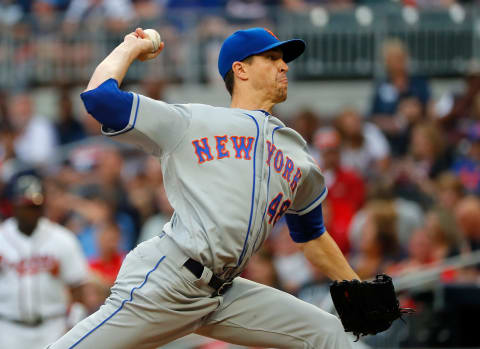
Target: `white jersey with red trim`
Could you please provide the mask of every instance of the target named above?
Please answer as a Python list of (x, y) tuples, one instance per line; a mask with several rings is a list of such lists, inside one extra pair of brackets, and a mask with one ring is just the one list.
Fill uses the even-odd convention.
[(131, 143), (156, 156), (161, 160), (166, 191), (175, 213), (164, 229), (189, 256), (212, 269), (217, 276), (228, 278), (239, 274), (252, 254), (259, 249), (277, 221), (286, 213), (305, 214), (317, 207), (327, 195), (323, 177), (317, 165), (307, 151), (306, 143), (298, 133), (267, 112), (217, 107), (199, 104), (172, 105), (134, 93), (129, 125), (121, 131), (102, 131), (117, 140)]
[(0, 226), (0, 319), (25, 322), (31, 322), (39, 318), (49, 318), (65, 314), (68, 300), (65, 285), (72, 286), (80, 285), (86, 281), (88, 270), (88, 265), (79, 243), (74, 234), (63, 227), (42, 217), (31, 236), (27, 236), (19, 231), (17, 222), (13, 217), (3, 222)]

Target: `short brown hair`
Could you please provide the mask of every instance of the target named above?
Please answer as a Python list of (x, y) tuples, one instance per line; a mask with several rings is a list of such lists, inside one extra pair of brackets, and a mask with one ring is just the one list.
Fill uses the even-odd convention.
[(230, 95), (231, 97), (233, 93), (234, 81), (234, 77), (233, 70), (229, 70), (224, 78), (225, 86)]
[[(225, 86), (231, 97), (233, 95), (234, 83), (234, 76), (233, 71), (234, 70), (230, 69), (225, 76), (224, 80)], [(250, 64), (253, 58), (253, 56), (250, 56), (241, 61), (241, 62), (245, 62), (249, 64)]]

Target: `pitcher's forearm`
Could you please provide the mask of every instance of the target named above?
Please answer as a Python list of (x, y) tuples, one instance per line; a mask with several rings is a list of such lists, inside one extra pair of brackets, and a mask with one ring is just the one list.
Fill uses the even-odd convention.
[(134, 47), (127, 42), (123, 42), (118, 46), (98, 65), (93, 74), (85, 91), (88, 91), (96, 88), (105, 81), (111, 78), (116, 79), (119, 85), (120, 85), (128, 69), (139, 54), (138, 48)]
[(302, 245), (302, 249), (307, 259), (323, 273), (331, 279), (334, 280), (349, 280), (356, 279), (360, 280), (359, 276), (354, 271), (335, 242), (326, 231), (323, 235)]

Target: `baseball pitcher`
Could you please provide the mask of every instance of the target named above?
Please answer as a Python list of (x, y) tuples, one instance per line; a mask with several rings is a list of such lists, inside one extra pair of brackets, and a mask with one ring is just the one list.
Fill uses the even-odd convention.
[(195, 333), (240, 345), (281, 348), (349, 349), (353, 346), (338, 318), (281, 291), (239, 277), (252, 254), (258, 250), (280, 218), (286, 216), (292, 239), (300, 245), (307, 258), (333, 280), (350, 280), (358, 278), (324, 227), (321, 204), (327, 194), (322, 174), (306, 150), (306, 143), (298, 133), (287, 127), (271, 113), (274, 106), (287, 98), (289, 62), (302, 55), (306, 44), (300, 39), (281, 41), (270, 31), (260, 27), (236, 32), (226, 39), (221, 49), (218, 61), (219, 71), (232, 97), (230, 109), (200, 104), (169, 104), (134, 93), (123, 91), (119, 88), (127, 70), (134, 60), (154, 59), (165, 48), (163, 43), (152, 53), (153, 45), (141, 28), (125, 36), (123, 42), (97, 67), (81, 97), (88, 112), (102, 124), (102, 133), (119, 141), (132, 144), (157, 157), (161, 162), (166, 191), (175, 213), (159, 235), (139, 245), (127, 255), (109, 297), (99, 310), (76, 326), (49, 348), (154, 348), (190, 333)]

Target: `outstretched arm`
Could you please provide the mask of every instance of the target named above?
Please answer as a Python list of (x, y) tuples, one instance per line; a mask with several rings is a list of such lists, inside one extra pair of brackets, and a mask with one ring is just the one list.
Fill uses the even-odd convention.
[(355, 273), (337, 245), (326, 230), (321, 236), (317, 238), (302, 244), (300, 246), (306, 258), (324, 274), (333, 280), (351, 280), (356, 279), (360, 280), (359, 276)]
[(106, 129), (116, 131), (124, 130), (128, 126), (131, 119), (131, 111), (134, 99), (133, 94), (120, 90), (119, 87), (129, 67), (135, 59), (144, 60), (154, 59), (163, 49), (164, 45), (162, 42), (156, 52), (153, 52), (153, 42), (149, 39), (141, 28), (137, 28), (136, 31), (125, 36), (124, 41), (113, 50), (96, 68), (85, 91), (80, 95), (89, 114), (102, 124)]
[(115, 79), (118, 83), (120, 85), (128, 69), (135, 59), (138, 59), (142, 61), (152, 59), (158, 56), (164, 47), (164, 42), (161, 43), (157, 51), (153, 52), (153, 44), (141, 28), (137, 28), (135, 31), (125, 36), (123, 42), (119, 45), (98, 65), (93, 74), (85, 91), (93, 90), (102, 84), (102, 83), (111, 78)]
[(324, 274), (333, 280), (351, 280), (356, 279), (360, 280), (359, 276), (355, 273), (343, 255), (336, 243), (328, 233), (325, 228), (323, 220), (322, 207), (321, 204), (307, 213), (302, 215), (286, 214), (286, 219), (292, 239), (299, 244), (301, 249), (308, 260)]
[(189, 127), (191, 118), (191, 110), (189, 105), (168, 104), (136, 93), (123, 91), (119, 87), (131, 63), (136, 59), (143, 61), (156, 58), (164, 48), (164, 44), (160, 43), (157, 51), (153, 52), (154, 44), (139, 27), (136, 31), (125, 36), (123, 43), (116, 47), (97, 67), (91, 78), (86, 90), (80, 95), (87, 112), (101, 124), (103, 134), (114, 137), (118, 141), (131, 144), (150, 154), (158, 156), (173, 149)]

